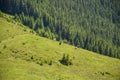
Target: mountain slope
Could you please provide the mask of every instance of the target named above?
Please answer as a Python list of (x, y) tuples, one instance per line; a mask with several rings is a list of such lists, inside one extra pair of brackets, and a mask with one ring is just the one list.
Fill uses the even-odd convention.
[[(59, 45), (59, 42), (51, 40), (41, 37), (38, 36), (33, 32), (29, 29), (22, 25), (14, 21), (12, 23), (12, 19), (10, 17), (9, 21), (5, 18), (4, 17), (0, 17), (0, 42), (0, 79), (3, 80), (51, 80), (109, 80), (119, 80), (120, 78), (120, 60), (104, 56), (79, 48), (76, 49), (74, 46), (71, 46), (67, 44), (61, 43), (63, 44)], [(69, 55), (69, 57), (72, 63), (72, 65), (63, 65), (60, 61), (64, 55), (64, 54)]]
[(0, 0), (0, 10), (7, 13), (11, 14), (15, 16), (16, 20), (20, 21), (25, 25), (37, 32), (40, 36), (46, 37), (50, 39), (55, 39), (59, 41), (62, 40), (67, 43), (79, 47), (92, 51), (109, 56), (113, 57), (120, 58), (120, 10), (120, 0), (68, 0), (70, 1), (66, 0)]

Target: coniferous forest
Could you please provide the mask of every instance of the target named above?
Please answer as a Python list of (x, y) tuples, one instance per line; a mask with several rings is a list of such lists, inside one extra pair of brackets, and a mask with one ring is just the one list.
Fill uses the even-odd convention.
[(62, 42), (79, 47), (105, 55), (117, 58), (120, 58), (120, 0), (0, 0), (0, 9), (1, 11), (15, 16), (15, 20), (20, 22), (34, 30), (41, 36), (46, 37), (50, 39), (55, 39)]

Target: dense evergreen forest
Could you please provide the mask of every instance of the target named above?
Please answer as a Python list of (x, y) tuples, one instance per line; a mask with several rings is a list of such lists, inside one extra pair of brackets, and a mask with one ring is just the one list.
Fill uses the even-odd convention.
[(0, 0), (0, 10), (3, 12), (11, 14), (15, 16), (15, 20), (16, 20), (33, 29), (41, 36), (46, 37), (50, 39), (55, 39), (59, 41), (62, 41), (69, 44), (89, 50), (100, 53), (101, 54), (113, 57), (120, 58), (120, 0)]

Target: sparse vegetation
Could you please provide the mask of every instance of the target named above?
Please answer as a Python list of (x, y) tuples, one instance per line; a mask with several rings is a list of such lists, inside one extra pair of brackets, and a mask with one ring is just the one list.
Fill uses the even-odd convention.
[(52, 65), (53, 64), (51, 59), (48, 64), (48, 65)]
[(112, 75), (108, 72), (105, 72), (105, 74), (110, 75)]
[(21, 44), (25, 45), (27, 43), (24, 42)]
[(7, 48), (6, 44), (5, 46), (4, 44), (3, 49)]
[(100, 73), (102, 76), (107, 75), (112, 75), (108, 72), (97, 72)]
[(26, 29), (24, 29), (22, 30), (26, 32)]

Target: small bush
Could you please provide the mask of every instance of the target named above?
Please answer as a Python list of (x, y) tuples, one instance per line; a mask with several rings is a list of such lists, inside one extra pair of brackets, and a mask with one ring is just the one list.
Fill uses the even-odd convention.
[(39, 62), (39, 61), (36, 63), (42, 66), (43, 64), (43, 62)]
[(45, 64), (52, 65), (52, 60), (43, 60), (44, 65)]
[(110, 73), (109, 72), (99, 72), (100, 74), (104, 76), (104, 75), (108, 74), (106, 75), (110, 75)]
[(69, 66), (67, 65), (72, 65), (72, 60), (71, 60), (69, 55), (67, 54), (66, 56), (65, 53), (60, 61), (61, 64), (65, 65)]
[(8, 32), (9, 32), (9, 30), (5, 30)]
[(24, 29), (22, 30), (25, 32), (28, 30)]
[(30, 33), (34, 34), (35, 32), (32, 30), (30, 30)]
[(52, 65), (52, 60), (50, 60), (48, 64), (48, 65)]
[(24, 41), (22, 44), (25, 45)]
[(38, 64), (42, 66), (44, 64), (42, 62)]
[(11, 49), (12, 53), (18, 53), (20, 51), (16, 50), (12, 50)]
[(105, 72), (105, 74), (110, 75), (110, 73), (109, 72)]
[(3, 49), (7, 48), (6, 44), (5, 46), (4, 44)]
[(31, 60), (33, 60), (33, 56), (31, 56)]
[(14, 36), (10, 37), (13, 38), (14, 38)]

